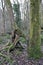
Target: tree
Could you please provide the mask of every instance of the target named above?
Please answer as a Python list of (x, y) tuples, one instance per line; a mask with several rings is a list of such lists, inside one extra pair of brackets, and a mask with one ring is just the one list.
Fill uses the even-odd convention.
[(11, 22), (11, 26), (12, 30), (15, 29), (17, 29), (18, 28), (15, 22), (14, 17), (12, 6), (10, 0), (4, 0), (4, 2), (6, 6), (9, 16)]
[(16, 19), (15, 21), (20, 29), (21, 26), (21, 17), (20, 6), (19, 2), (15, 3), (14, 3), (13, 7), (15, 15), (16, 13)]
[(14, 19), (14, 15), (12, 7), (10, 0), (4, 0), (4, 2), (6, 6), (9, 16), (10, 20), (11, 20), (12, 30), (18, 29), (20, 31), (18, 33), (22, 32), (20, 33), (23, 34), (24, 34), (21, 30), (17, 25)]
[(23, 6), (24, 4), (23, 8), (24, 20), (24, 31), (27, 36), (28, 36), (29, 32), (30, 27), (29, 29), (30, 25), (30, 20), (29, 16), (30, 12), (30, 0), (24, 0), (24, 2)]
[[(25, 37), (24, 33), (23, 33), (19, 27), (17, 25), (14, 19), (14, 16), (12, 6), (10, 0), (4, 0), (4, 2), (6, 6), (9, 16), (10, 20), (11, 20), (12, 30), (12, 31), (17, 30), (17, 34), (20, 36), (24, 36)], [(14, 43), (13, 47), (15, 47), (15, 45)], [(16, 41), (15, 44), (17, 42), (17, 39)]]
[(40, 0), (30, 0), (30, 10), (31, 20), (30, 33), (30, 39), (29, 43), (28, 52), (30, 57), (39, 58), (41, 54), (39, 53), (41, 52), (40, 49), (41, 42), (40, 33), (40, 12), (39, 14), (40, 6)]
[(2, 12), (3, 24), (3, 33), (5, 33), (5, 7), (4, 0), (1, 0), (2, 6)]

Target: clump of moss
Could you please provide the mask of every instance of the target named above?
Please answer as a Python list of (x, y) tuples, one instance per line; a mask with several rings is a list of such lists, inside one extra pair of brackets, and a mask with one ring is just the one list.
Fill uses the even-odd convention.
[(40, 52), (40, 48), (34, 46), (33, 48), (28, 48), (29, 51), (28, 52), (29, 55), (27, 56), (31, 58), (37, 59), (41, 58), (43, 55), (41, 51)]

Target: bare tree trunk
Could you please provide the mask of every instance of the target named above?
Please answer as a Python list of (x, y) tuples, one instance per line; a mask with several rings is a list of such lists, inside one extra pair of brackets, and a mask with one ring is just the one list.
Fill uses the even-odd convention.
[(17, 26), (14, 20), (14, 16), (11, 4), (10, 0), (4, 0), (6, 6), (9, 16), (11, 22), (11, 26), (12, 30), (17, 28)]
[(1, 0), (2, 4), (2, 11), (3, 23), (3, 33), (5, 33), (5, 9), (4, 0)]

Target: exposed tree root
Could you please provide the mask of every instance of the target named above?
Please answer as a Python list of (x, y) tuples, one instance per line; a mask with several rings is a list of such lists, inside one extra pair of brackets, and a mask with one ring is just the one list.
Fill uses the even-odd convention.
[(10, 49), (13, 45), (14, 47), (13, 42), (12, 44), (9, 40), (8, 43), (5, 44), (0, 50), (0, 51), (3, 50)]

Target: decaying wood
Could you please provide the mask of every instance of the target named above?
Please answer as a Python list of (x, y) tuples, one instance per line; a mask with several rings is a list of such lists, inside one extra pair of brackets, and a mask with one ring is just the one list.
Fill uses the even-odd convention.
[(16, 37), (14, 41), (14, 44), (15, 46), (18, 41), (19, 40), (19, 36), (17, 34)]

